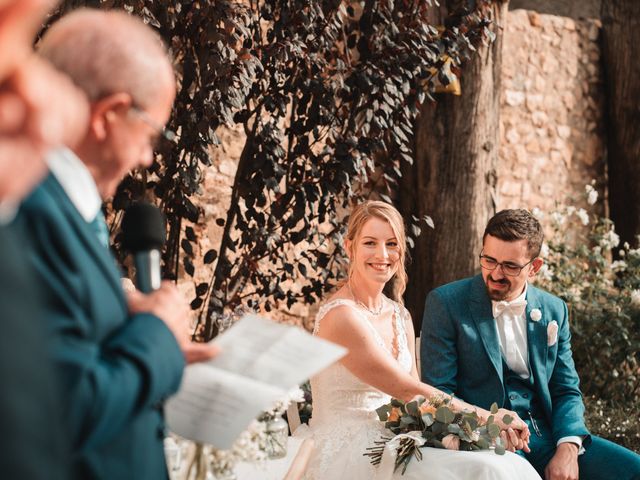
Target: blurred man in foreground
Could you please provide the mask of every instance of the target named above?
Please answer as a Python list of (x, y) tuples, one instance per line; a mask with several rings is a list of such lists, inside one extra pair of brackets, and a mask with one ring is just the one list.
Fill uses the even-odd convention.
[(164, 423), (162, 409), (164, 400), (178, 390), (185, 361), (208, 360), (214, 353), (211, 347), (191, 343), (188, 325), (189, 306), (170, 282), (148, 295), (135, 292), (125, 297), (115, 263), (109, 251), (101, 203), (113, 195), (121, 179), (134, 168), (150, 166), (153, 159), (153, 146), (169, 117), (175, 93), (175, 81), (170, 61), (159, 37), (139, 20), (122, 12), (78, 10), (62, 18), (46, 32), (39, 47), (41, 55), (73, 80), (86, 94), (91, 104), (87, 132), (75, 148), (58, 150), (47, 157), (50, 174), (22, 206), (17, 220), (34, 241), (30, 259), (47, 291), (46, 302), (47, 320), (53, 333), (55, 366), (61, 376), (65, 410), (63, 417), (71, 436), (75, 475), (83, 479), (159, 479), (168, 477), (163, 454)]
[(0, 452), (0, 470), (2, 477), (25, 480), (46, 479), (56, 480), (69, 478), (69, 462), (67, 437), (59, 422), (60, 408), (57, 385), (50, 362), (46, 337), (46, 323), (39, 299), (40, 289), (29, 267), (23, 247), (24, 240), (10, 223), (20, 201), (46, 173), (46, 167), (43, 156), (48, 149), (64, 144), (74, 145), (84, 133), (89, 111), (85, 96), (66, 78), (33, 54), (32, 43), (36, 32), (53, 2), (49, 0), (0, 0), (0, 327), (3, 331), (0, 340), (0, 430), (3, 440)]

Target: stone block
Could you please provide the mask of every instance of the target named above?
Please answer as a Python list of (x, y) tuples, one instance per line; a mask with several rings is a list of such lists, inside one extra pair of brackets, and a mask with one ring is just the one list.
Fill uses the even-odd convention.
[(567, 139), (571, 136), (571, 129), (569, 126), (565, 125), (558, 125), (557, 128), (557, 132), (559, 137), (566, 140)]
[(516, 129), (512, 128), (507, 131), (505, 136), (507, 141), (512, 144), (516, 144), (520, 142), (520, 136)]
[(514, 107), (519, 106), (523, 104), (525, 100), (525, 96), (524, 92), (511, 90), (507, 90), (505, 93), (505, 100), (507, 104)]
[(522, 183), (510, 180), (506, 180), (500, 184), (499, 190), (500, 194), (507, 196), (514, 197), (520, 196), (522, 191)]
[(542, 25), (540, 14), (534, 11), (529, 11), (527, 12), (530, 25), (533, 27), (541, 27)]
[(531, 111), (539, 110), (543, 103), (544, 98), (542, 94), (527, 94), (525, 101), (527, 109)]
[(545, 125), (548, 121), (548, 116), (544, 111), (540, 110), (538, 111), (534, 111), (532, 114), (532, 121), (533, 125), (537, 127), (541, 127)]

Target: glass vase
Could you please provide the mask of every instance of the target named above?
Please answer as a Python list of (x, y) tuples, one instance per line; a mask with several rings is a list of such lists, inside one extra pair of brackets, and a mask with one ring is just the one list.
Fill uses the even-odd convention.
[(284, 458), (287, 454), (288, 430), (288, 424), (283, 418), (279, 416), (266, 422), (266, 432), (267, 436), (266, 451), (268, 458), (273, 459)]

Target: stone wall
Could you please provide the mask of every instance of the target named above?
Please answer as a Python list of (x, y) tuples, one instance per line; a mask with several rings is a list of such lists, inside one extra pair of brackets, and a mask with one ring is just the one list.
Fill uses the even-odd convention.
[(513, 207), (552, 209), (556, 202), (563, 202), (570, 196), (580, 196), (584, 190), (584, 185), (594, 179), (602, 179), (604, 172), (603, 149), (603, 94), (598, 37), (600, 24), (598, 20), (577, 20), (522, 10), (509, 12), (505, 28), (502, 75), (501, 141), (498, 171), (497, 209)]
[(513, 10), (520, 9), (531, 10), (536, 12), (577, 19), (594, 18), (600, 18), (601, 0), (510, 0), (509, 5), (509, 9)]

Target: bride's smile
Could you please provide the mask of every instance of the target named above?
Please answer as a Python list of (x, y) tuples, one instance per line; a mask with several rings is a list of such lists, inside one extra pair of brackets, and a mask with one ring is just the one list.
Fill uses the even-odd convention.
[(400, 251), (397, 239), (392, 228), (388, 222), (376, 217), (372, 217), (366, 221), (359, 236), (355, 241), (352, 261), (354, 268), (354, 275), (358, 277), (358, 281), (371, 281), (384, 284), (395, 274), (400, 256)]

